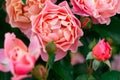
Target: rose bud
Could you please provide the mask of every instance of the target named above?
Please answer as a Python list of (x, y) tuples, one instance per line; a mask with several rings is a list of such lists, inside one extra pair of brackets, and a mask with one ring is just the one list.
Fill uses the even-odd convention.
[(110, 53), (112, 48), (110, 47), (109, 43), (104, 41), (104, 39), (101, 40), (94, 46), (92, 50), (92, 54), (94, 58), (100, 61), (104, 61), (109, 59), (111, 56), (111, 54)]

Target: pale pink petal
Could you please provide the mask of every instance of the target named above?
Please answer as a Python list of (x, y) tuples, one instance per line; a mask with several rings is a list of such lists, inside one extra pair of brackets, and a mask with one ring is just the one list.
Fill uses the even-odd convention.
[(56, 0), (51, 0), (51, 2), (56, 3), (58, 1)]
[[(56, 50), (58, 51), (54, 54), (56, 54), (55, 57), (55, 61), (57, 61), (61, 59), (67, 55), (67, 52), (65, 52), (59, 49)], [(49, 60), (48, 59), (48, 54), (46, 52), (42, 52), (41, 54), (41, 58), (45, 61)]]
[(9, 57), (10, 57), (9, 54), (10, 56), (9, 52), (11, 49), (19, 45), (19, 48), (20, 46), (23, 50), (27, 51), (27, 47), (25, 45), (21, 40), (17, 39), (13, 33), (6, 33), (5, 36), (4, 49), (5, 47), (5, 55)]
[(70, 50), (73, 52), (77, 52), (78, 47), (75, 46), (82, 46), (83, 44), (79, 41), (79, 37), (78, 40), (77, 38), (75, 42), (72, 46), (71, 44)]
[(41, 50), (40, 52), (41, 48), (40, 44), (39, 46), (40, 43), (37, 37), (38, 36), (36, 36), (33, 34), (30, 39), (30, 44), (28, 50), (31, 54), (32, 55), (36, 57), (37, 60), (41, 54)]
[(73, 66), (79, 63), (83, 63), (85, 60), (83, 56), (79, 53), (71, 53), (71, 63)]
[(9, 63), (9, 62), (5, 56), (4, 49), (0, 49), (0, 71), (7, 72), (9, 72), (11, 68), (10, 64)]

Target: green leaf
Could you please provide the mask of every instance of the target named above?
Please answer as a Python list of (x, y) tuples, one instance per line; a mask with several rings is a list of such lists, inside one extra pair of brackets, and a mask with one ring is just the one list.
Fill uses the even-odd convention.
[(59, 80), (73, 80), (73, 69), (71, 65), (69, 59), (70, 61), (69, 57), (71, 56), (67, 55), (66, 57), (61, 60), (54, 63), (53, 69), (56, 73), (56, 74), (60, 76), (61, 79)]
[(73, 71), (75, 76), (73, 77), (76, 77), (83, 74), (87, 74), (88, 72), (88, 68), (87, 70), (88, 66), (86, 63), (86, 62), (83, 63), (75, 65), (73, 69), (75, 70)]
[(22, 0), (22, 1), (24, 4), (25, 6), (26, 4), (26, 0)]
[(7, 72), (3, 73), (5, 72), (0, 72), (0, 80), (11, 80), (11, 78), (12, 76), (10, 72)]
[(108, 37), (112, 39), (116, 44), (120, 44), (120, 34), (119, 36), (120, 32), (120, 29), (119, 31), (120, 25), (119, 27), (120, 23), (120, 19), (119, 18), (115, 16), (116, 17), (112, 17), (111, 20), (111, 24), (107, 26), (108, 25), (100, 25), (102, 24), (97, 25), (93, 25), (92, 29), (98, 33), (100, 33), (98, 34), (102, 37), (108, 38)]
[(84, 74), (79, 76), (74, 80), (97, 80), (91, 75)]
[(101, 76), (100, 80), (120, 80), (120, 72), (116, 71), (110, 71), (105, 73)]
[(111, 69), (111, 65), (109, 60), (104, 61), (105, 64)]
[(96, 44), (96, 40), (94, 39), (88, 46), (91, 51)]
[(92, 57), (92, 52), (89, 52), (86, 58), (86, 60), (90, 59), (94, 59), (93, 55)]
[(94, 59), (93, 64), (92, 66), (94, 70), (97, 70), (100, 65), (100, 61), (96, 60), (95, 61)]

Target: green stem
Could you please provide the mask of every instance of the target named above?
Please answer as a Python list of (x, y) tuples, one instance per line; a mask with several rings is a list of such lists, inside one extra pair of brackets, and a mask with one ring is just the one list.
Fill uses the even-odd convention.
[(46, 80), (47, 80), (47, 78), (49, 74), (49, 72), (52, 67), (54, 63), (55, 54), (53, 54), (49, 56), (46, 66)]
[(90, 60), (90, 63), (88, 69), (88, 74), (91, 75), (93, 71), (92, 66), (92, 60)]
[(47, 78), (49, 74), (49, 70), (48, 65), (49, 67), (50, 58), (48, 56), (48, 60), (45, 68), (46, 68), (46, 75), (45, 80), (47, 80)]

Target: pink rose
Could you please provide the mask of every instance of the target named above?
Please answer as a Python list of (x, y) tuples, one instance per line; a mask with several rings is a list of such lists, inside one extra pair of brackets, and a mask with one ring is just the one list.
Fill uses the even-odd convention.
[[(3, 56), (2, 58), (7, 60), (6, 63), (7, 61), (10, 65), (9, 66), (10, 69), (9, 69), (12, 73), (13, 74), (13, 78), (12, 79), (14, 80), (14, 77), (16, 80), (20, 80), (21, 77), (22, 78), (27, 77), (27, 75), (26, 75), (34, 66), (35, 62), (39, 56), (40, 54), (40, 48), (37, 44), (39, 43), (36, 42), (38, 42), (36, 38), (35, 37), (31, 37), (33, 38), (29, 41), (31, 41), (29, 48), (26, 47), (26, 46), (20, 39), (16, 38), (14, 34), (6, 33), (5, 36), (4, 49), (5, 50), (0, 52)], [(36, 45), (35, 47), (33, 44), (36, 44)], [(2, 61), (1, 59), (0, 62)], [(18, 77), (19, 79), (17, 79)]]
[(58, 1), (56, 0), (51, 0), (51, 2), (56, 3)]
[(100, 61), (104, 61), (109, 59), (111, 56), (110, 51), (111, 53), (111, 48), (108, 42), (104, 42), (104, 39), (103, 39), (99, 41), (94, 47), (92, 51), (92, 54), (94, 58)]
[(9, 72), (11, 67), (10, 68), (10, 64), (9, 61), (5, 58), (5, 54), (2, 53), (4, 53), (4, 49), (0, 49), (0, 71), (5, 72)]
[(114, 16), (116, 13), (120, 13), (120, 0), (71, 0), (71, 2), (73, 6), (73, 12), (76, 14), (83, 16), (91, 16), (93, 19), (94, 23), (107, 24), (107, 25), (110, 24), (110, 17)]
[(71, 63), (73, 66), (79, 63), (83, 63), (85, 60), (83, 56), (84, 55), (82, 55), (79, 53), (70, 53), (71, 57)]
[(81, 27), (81, 25), (78, 19), (74, 16), (70, 10), (70, 9), (66, 1), (64, 1), (58, 5), (56, 5), (52, 3), (49, 1), (47, 1), (45, 6), (44, 8), (39, 15), (35, 16), (32, 16), (31, 18), (32, 24), (32, 28), (33, 34), (34, 32), (39, 39), (40, 43), (40, 44), (42, 47), (42, 49), (41, 56), (44, 61), (47, 61), (48, 59), (48, 54), (46, 53), (45, 46), (48, 42), (52, 41), (56, 44), (57, 48), (57, 50), (55, 60), (58, 60), (62, 58), (66, 55), (66, 51), (69, 50), (73, 51), (71, 52), (76, 52), (79, 45), (80, 47), (81, 43), (79, 40), (80, 38), (83, 34), (83, 33), (80, 27)]
[(113, 58), (113, 61), (111, 63), (111, 68), (114, 70), (120, 71), (120, 54), (117, 54), (119, 55), (115, 55)]
[(6, 0), (6, 10), (8, 15), (7, 20), (10, 24), (12, 27), (17, 27), (18, 28), (29, 37), (30, 37), (31, 31), (31, 23), (30, 18), (32, 15), (36, 15), (41, 11), (44, 6), (44, 4), (46, 0), (26, 0), (26, 5), (23, 5), (25, 4), (21, 1), (23, 0)]

